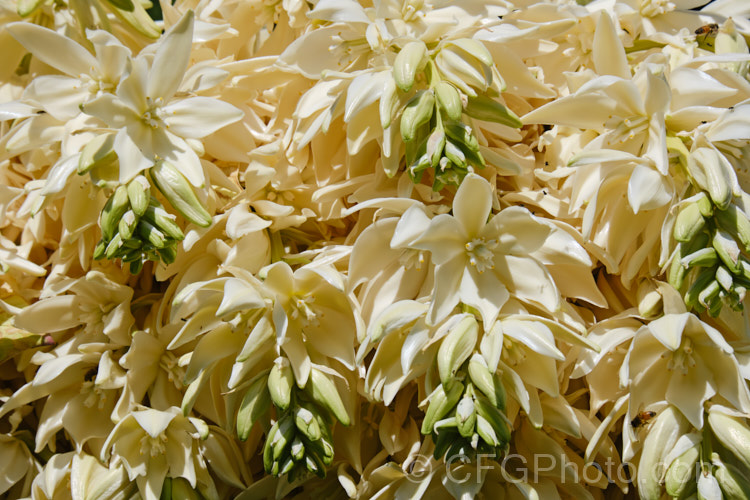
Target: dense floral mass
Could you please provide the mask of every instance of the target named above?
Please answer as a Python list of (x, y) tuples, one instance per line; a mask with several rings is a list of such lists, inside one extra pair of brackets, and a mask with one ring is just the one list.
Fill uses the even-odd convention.
[(0, 497), (18, 499), (463, 499), (750, 499), (750, 327), (746, 297), (750, 284), (750, 7), (745, 0), (512, 0), (195, 0), (161, 1), (159, 16), (147, 0), (0, 0)]

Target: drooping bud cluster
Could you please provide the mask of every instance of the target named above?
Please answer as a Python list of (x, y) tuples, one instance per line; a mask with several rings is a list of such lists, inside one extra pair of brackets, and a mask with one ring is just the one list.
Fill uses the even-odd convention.
[[(745, 420), (727, 414), (727, 409), (716, 406), (707, 413), (707, 424), (701, 432), (686, 432), (686, 428), (681, 435), (674, 435), (675, 426), (659, 424), (659, 418), (666, 422), (672, 415), (671, 406), (657, 418), (644, 442), (644, 457), (658, 458), (662, 460), (650, 474), (644, 474), (648, 479), (639, 483), (643, 491), (660, 497), (664, 491), (671, 498), (687, 498), (693, 495), (705, 498), (743, 499), (750, 495), (750, 464), (748, 453), (750, 431)], [(655, 464), (643, 461), (641, 467), (649, 467)], [(660, 445), (665, 448), (657, 449)]]
[(522, 127), (520, 119), (504, 105), (494, 99), (504, 90), (504, 84), (487, 49), (477, 40), (463, 38), (450, 41), (432, 51), (428, 50), (424, 42), (414, 41), (405, 45), (396, 56), (393, 69), (394, 86), (387, 87), (380, 101), (381, 125), (387, 130), (400, 112), (400, 133), (405, 146), (406, 171), (414, 182), (420, 182), (426, 169), (432, 169), (433, 190), (438, 191), (447, 185), (458, 185), (470, 170), (480, 169), (486, 166), (476, 135), (471, 127), (462, 121), (463, 116), (516, 128)]
[[(686, 306), (690, 309), (700, 312), (708, 311), (711, 316), (717, 317), (725, 304), (735, 310), (741, 310), (745, 295), (750, 282), (750, 221), (744, 211), (734, 202), (731, 190), (726, 189), (727, 181), (722, 183), (725, 189), (719, 189), (715, 186), (704, 186), (697, 182), (698, 186), (706, 190), (684, 201), (674, 220), (673, 237), (677, 244), (667, 274), (668, 282), (683, 294)], [(710, 179), (714, 185), (721, 174), (713, 172), (704, 176), (703, 180)], [(711, 156), (715, 161), (711, 165), (717, 165), (727, 161), (717, 154)], [(700, 156), (693, 153), (689, 158)]]
[(500, 457), (507, 451), (512, 425), (505, 415), (505, 389), (498, 375), (490, 371), (482, 355), (474, 352), (478, 338), (478, 325), (474, 316), (467, 316), (454, 326), (442, 342), (437, 355), (437, 368), (440, 382), (427, 398), (428, 403), (421, 429), (422, 434), (431, 435), (435, 445), (433, 455), (437, 459), (460, 456), (475, 459), (477, 453)]
[[(326, 375), (317, 369), (313, 369), (302, 391), (296, 388), (292, 371), (288, 363), (279, 362), (275, 364), (268, 375), (267, 387), (278, 417), (268, 432), (263, 450), (263, 464), (266, 472), (276, 476), (289, 474), (291, 480), (302, 477), (309, 471), (319, 477), (324, 477), (334, 458), (334, 450), (331, 429), (335, 419), (345, 426), (350, 425), (350, 418), (334, 384)], [(255, 397), (248, 390), (238, 415), (238, 434), (242, 437), (239, 425), (241, 416), (248, 410), (244, 402)]]

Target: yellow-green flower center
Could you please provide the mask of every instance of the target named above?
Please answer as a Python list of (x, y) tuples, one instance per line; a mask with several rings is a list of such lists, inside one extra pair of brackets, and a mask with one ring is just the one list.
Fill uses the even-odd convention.
[(467, 255), (471, 266), (475, 266), (480, 273), (482, 273), (487, 269), (494, 269), (494, 255), (493, 250), (497, 247), (498, 243), (495, 239), (486, 240), (482, 238), (473, 239), (465, 245)]

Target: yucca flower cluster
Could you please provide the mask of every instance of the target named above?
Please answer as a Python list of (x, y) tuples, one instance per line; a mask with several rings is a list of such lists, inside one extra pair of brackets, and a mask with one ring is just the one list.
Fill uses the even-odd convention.
[(746, 297), (750, 288), (750, 5), (742, 0), (524, 0), (180, 0), (153, 5), (143, 0), (0, 0), (0, 497), (18, 499), (473, 499), (750, 499), (750, 323)]

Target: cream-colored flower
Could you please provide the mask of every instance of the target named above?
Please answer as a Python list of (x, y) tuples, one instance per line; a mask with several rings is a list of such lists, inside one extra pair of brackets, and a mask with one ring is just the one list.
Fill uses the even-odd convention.
[(209, 427), (200, 419), (183, 416), (179, 408), (174, 407), (161, 411), (147, 408), (133, 411), (116, 425), (103, 445), (102, 460), (112, 464), (121, 463), (127, 472), (129, 480), (136, 482), (141, 495), (148, 500), (159, 500), (165, 478), (185, 478), (193, 488), (197, 488), (199, 478), (205, 480), (207, 475), (205, 462), (199, 451), (199, 441), (205, 439), (209, 433)]
[(277, 344), (290, 360), (297, 384), (301, 387), (306, 384), (313, 362), (321, 356), (330, 358), (339, 362), (348, 369), (354, 369), (354, 347), (357, 339), (363, 335), (355, 303), (348, 294), (344, 277), (332, 267), (310, 264), (293, 271), (287, 264), (280, 262), (264, 268), (260, 273), (265, 288), (273, 298), (273, 319)]
[(16, 391), (0, 409), (0, 416), (29, 403), (44, 399), (44, 409), (42, 413), (42, 422), (35, 435), (37, 453), (47, 446), (54, 448), (55, 434), (63, 428), (80, 450), (89, 439), (103, 439), (108, 435), (114, 425), (111, 419), (121, 389), (125, 381), (123, 370), (117, 364), (114, 352), (92, 344), (83, 347), (78, 353), (74, 343), (70, 340), (54, 349), (53, 354), (38, 352), (30, 360), (39, 367), (31, 381)]
[(77, 344), (94, 341), (101, 342), (103, 334), (116, 344), (127, 346), (130, 342), (130, 330), (134, 323), (134, 319), (130, 310), (130, 302), (133, 296), (133, 290), (129, 287), (112, 280), (101, 271), (90, 271), (85, 277), (76, 279), (64, 279), (47, 288), (48, 296), (44, 296), (37, 302), (17, 312), (14, 321), (16, 326), (31, 332), (42, 334), (55, 334), (83, 324), (83, 327), (75, 340)]
[(634, 337), (620, 372), (621, 385), (629, 387), (631, 397), (627, 421), (632, 421), (641, 406), (664, 400), (676, 407), (696, 428), (701, 429), (703, 425), (704, 405), (706, 401), (716, 395), (723, 397), (739, 410), (745, 412), (750, 411), (750, 393), (741, 374), (731, 346), (726, 342), (720, 332), (689, 313), (669, 314), (641, 328)]
[(191, 10), (159, 41), (152, 61), (143, 54), (133, 59), (129, 74), (120, 81), (114, 94), (104, 94), (82, 106), (84, 113), (97, 117), (118, 131), (113, 145), (120, 162), (120, 183), (129, 181), (142, 171), (151, 167), (157, 159), (163, 159), (182, 166), (185, 177), (195, 186), (203, 186), (205, 178), (198, 156), (191, 145), (191, 140), (200, 139), (223, 127), (239, 120), (243, 113), (233, 106), (220, 100), (206, 97), (190, 97), (183, 99), (175, 99), (189, 63), (193, 33), (193, 14)]
[(121, 78), (125, 74), (131, 59), (131, 51), (110, 33), (98, 30), (87, 32), (87, 38), (94, 48), (95, 54), (69, 38), (49, 29), (29, 23), (14, 23), (7, 27), (8, 31), (36, 57), (65, 75), (42, 75), (34, 78), (24, 92), (22, 101), (36, 105), (57, 119), (68, 120), (79, 114), (81, 105), (102, 94), (114, 92)]
[[(511, 295), (555, 313), (560, 307), (561, 297), (554, 279), (546, 267), (547, 263), (578, 266), (583, 273), (591, 264), (588, 255), (570, 234), (518, 207), (508, 207), (490, 218), (493, 194), (489, 183), (477, 175), (467, 175), (457, 192), (453, 204), (453, 215), (444, 214), (436, 216), (418, 238), (407, 245), (412, 248), (430, 251), (435, 268), (435, 282), (428, 319), (429, 323), (434, 324), (444, 319), (459, 302), (477, 308), (486, 326), (492, 324), (502, 306)], [(408, 230), (408, 211), (400, 222)]]

